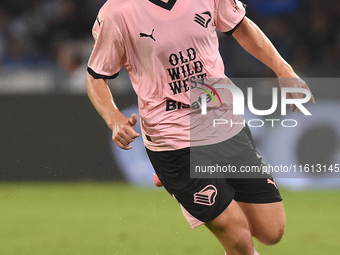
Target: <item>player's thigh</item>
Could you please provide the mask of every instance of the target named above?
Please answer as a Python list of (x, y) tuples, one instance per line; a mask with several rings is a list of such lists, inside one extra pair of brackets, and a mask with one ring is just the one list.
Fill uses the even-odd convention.
[(286, 219), (285, 214), (284, 207), (282, 202), (266, 203), (262, 203), (258, 204), (252, 203), (237, 202), (240, 207), (248, 220), (249, 225), (252, 235), (258, 239), (262, 243), (269, 245), (275, 244), (280, 241), (284, 233), (286, 224)]
[(218, 216), (214, 219), (210, 221), (205, 224), (208, 229), (214, 234), (223, 246), (228, 254), (252, 254), (253, 250), (254, 250), (250, 231), (247, 218), (240, 207), (236, 201), (232, 200), (228, 207)]
[[(185, 216), (189, 222), (192, 228), (196, 227), (212, 220), (222, 213), (233, 199), (234, 191), (224, 179), (200, 178), (190, 178), (190, 174), (191, 148), (186, 148), (180, 150), (174, 151), (154, 152), (147, 150), (149, 157), (160, 180), (166, 189), (181, 205)], [(203, 163), (211, 164), (209, 157), (202, 157)]]

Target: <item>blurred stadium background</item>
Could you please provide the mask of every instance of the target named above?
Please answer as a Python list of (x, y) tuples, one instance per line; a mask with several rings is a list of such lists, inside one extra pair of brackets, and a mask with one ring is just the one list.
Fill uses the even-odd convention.
[[(202, 254), (223, 253), (216, 242), (203, 231), (189, 232), (174, 202), (165, 194), (164, 190), (144, 189), (152, 186), (152, 168), (145, 156), (141, 139), (135, 142), (135, 150), (128, 152), (117, 150), (111, 141), (110, 132), (87, 98), (85, 85), (86, 65), (93, 43), (91, 29), (98, 11), (105, 0), (12, 0), (0, 2), (0, 226), (0, 254), (137, 254), (180, 254)], [(340, 110), (339, 72), (340, 68), (340, 2), (336, 0), (243, 0), (248, 6), (248, 16), (258, 24), (301, 77), (306, 77), (319, 104), (311, 108), (314, 117), (312, 121), (300, 117), (298, 134), (292, 139), (281, 139), (280, 144), (284, 149), (273, 148), (273, 142), (291, 135), (287, 130), (254, 130), (254, 136), (264, 157), (274, 164), (282, 159), (299, 164), (310, 163), (333, 164), (340, 163), (340, 124), (338, 118)], [(293, 179), (279, 180), (286, 196), (290, 222), (287, 237), (279, 248), (272, 250), (260, 246), (259, 250), (266, 254), (339, 254), (335, 238), (339, 230), (338, 210), (340, 175), (330, 179), (316, 179), (307, 174)], [(274, 77), (273, 73), (247, 53), (230, 37), (220, 34), (221, 45), (220, 50), (226, 65), (226, 73), (229, 77), (245, 78)], [(118, 106), (127, 114), (136, 110), (136, 100), (126, 73), (122, 71), (112, 85)], [(264, 101), (272, 99), (261, 86), (260, 93)], [(187, 240), (174, 250), (174, 242), (169, 242), (169, 235), (175, 241)], [(63, 215), (68, 222), (57, 216)], [(163, 216), (170, 224), (166, 226)], [(203, 245), (196, 247), (197, 242)]]

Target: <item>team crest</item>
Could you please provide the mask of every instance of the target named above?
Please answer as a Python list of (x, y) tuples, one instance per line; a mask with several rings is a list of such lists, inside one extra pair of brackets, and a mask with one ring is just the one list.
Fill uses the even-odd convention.
[(194, 21), (198, 23), (200, 25), (205, 28), (207, 28), (209, 23), (211, 22), (211, 17), (212, 17), (210, 12), (209, 11), (199, 14), (195, 14), (195, 18)]
[(200, 191), (194, 194), (194, 203), (203, 205), (210, 206), (214, 204), (215, 203), (215, 199), (217, 195), (217, 190), (215, 186), (211, 185), (208, 185)]

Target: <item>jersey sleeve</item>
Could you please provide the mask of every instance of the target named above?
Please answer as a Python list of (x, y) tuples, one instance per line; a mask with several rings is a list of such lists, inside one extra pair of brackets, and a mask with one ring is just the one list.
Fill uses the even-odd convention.
[(244, 19), (246, 11), (245, 10), (245, 6), (241, 1), (235, 0), (216, 0), (215, 5), (215, 15), (216, 13), (215, 21), (217, 29), (224, 33), (231, 35), (236, 28), (241, 22)]
[(123, 37), (118, 27), (108, 16), (101, 12), (99, 12), (93, 27), (92, 33), (95, 41), (92, 52), (89, 59), (88, 64), (87, 72), (96, 79), (112, 79), (117, 77), (120, 70), (126, 63), (126, 55)]

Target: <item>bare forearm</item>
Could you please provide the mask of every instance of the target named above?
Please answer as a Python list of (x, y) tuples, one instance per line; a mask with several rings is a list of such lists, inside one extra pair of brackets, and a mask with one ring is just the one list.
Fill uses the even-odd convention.
[(110, 128), (113, 129), (116, 118), (119, 117), (120, 113), (115, 104), (110, 90), (108, 87), (108, 83), (107, 80), (99, 79), (94, 79), (91, 75), (87, 74), (86, 82), (87, 90), (88, 95), (91, 101), (95, 108), (105, 121)]
[(264, 33), (260, 30), (256, 24), (246, 17), (245, 18), (238, 28), (234, 31), (233, 36), (244, 49), (252, 55), (270, 68), (276, 73), (278, 77), (282, 77), (286, 78), (295, 77), (295, 74), (292, 68), (281, 56), (271, 42)]
[(103, 118), (112, 131), (112, 139), (116, 144), (119, 148), (127, 150), (132, 149), (131, 143), (138, 137), (141, 135), (132, 128), (134, 128), (138, 120), (136, 113), (132, 114), (130, 118), (125, 117), (118, 109), (114, 102), (110, 89), (109, 89), (107, 80), (99, 79), (94, 79), (91, 75), (87, 74), (86, 82), (87, 90), (88, 95), (92, 103), (98, 112)]

